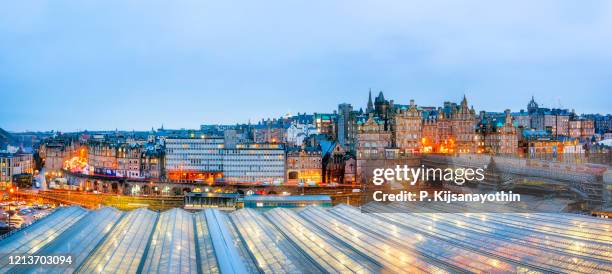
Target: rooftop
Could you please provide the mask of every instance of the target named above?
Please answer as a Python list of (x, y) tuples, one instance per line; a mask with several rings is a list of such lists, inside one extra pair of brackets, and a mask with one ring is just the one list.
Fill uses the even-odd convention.
[[(298, 273), (302, 272), (365, 273), (393, 272), (412, 273), (435, 272), (439, 273), (464, 272), (489, 273), (493, 272), (524, 273), (612, 273), (612, 223), (608, 220), (581, 215), (533, 213), (506, 213), (450, 214), (443, 204), (435, 208), (415, 210), (411, 204), (400, 203), (385, 205), (366, 205), (363, 209), (367, 214), (354, 207), (342, 205), (331, 208), (309, 207), (299, 211), (277, 208), (264, 212), (246, 208), (227, 214), (210, 208), (193, 214), (177, 208), (160, 213), (145, 209), (123, 212), (109, 207), (91, 211), (78, 207), (63, 207), (28, 227), (0, 240), (0, 254), (24, 255), (73, 254), (72, 264), (64, 267), (34, 267), (9, 265), (7, 260), (0, 261), (0, 273), (50, 273), (73, 272), (94, 273)], [(387, 208), (399, 213), (382, 213)]]

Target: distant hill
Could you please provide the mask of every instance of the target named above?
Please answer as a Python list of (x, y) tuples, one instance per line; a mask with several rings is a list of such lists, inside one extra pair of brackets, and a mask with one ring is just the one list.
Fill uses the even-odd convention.
[(5, 148), (8, 144), (12, 144), (15, 143), (16, 140), (14, 136), (8, 132), (1, 128), (0, 129), (0, 149)]

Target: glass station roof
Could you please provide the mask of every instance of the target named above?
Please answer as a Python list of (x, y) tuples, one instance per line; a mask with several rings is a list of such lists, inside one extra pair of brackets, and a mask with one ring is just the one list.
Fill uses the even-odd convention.
[(36, 253), (47, 244), (51, 243), (66, 231), (70, 227), (76, 223), (87, 214), (87, 210), (80, 207), (64, 207), (58, 209), (50, 216), (42, 219), (34, 224), (23, 229), (7, 237), (0, 241), (0, 257), (4, 257), (5, 259), (0, 260), (0, 273), (7, 273), (11, 266), (8, 259), (5, 257), (12, 256), (18, 256)]
[(72, 265), (61, 267), (16, 267), (3, 260), (0, 269), (2, 273), (285, 273), (378, 273), (382, 272), (407, 273), (612, 273), (612, 221), (592, 217), (568, 214), (522, 213), (449, 213), (453, 204), (424, 208), (416, 204), (397, 203), (387, 205), (369, 204), (360, 209), (345, 205), (330, 208), (310, 207), (300, 210), (278, 208), (266, 211), (243, 209), (230, 213), (207, 209), (193, 214), (178, 208), (160, 213), (145, 209), (123, 212), (110, 208), (88, 211), (79, 207), (59, 208), (53, 213), (30, 226), (0, 240), (0, 254), (30, 255), (72, 255)]

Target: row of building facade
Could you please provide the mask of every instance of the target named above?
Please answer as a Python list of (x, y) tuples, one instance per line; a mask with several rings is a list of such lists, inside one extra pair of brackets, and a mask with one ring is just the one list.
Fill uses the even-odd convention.
[(526, 156), (572, 153), (581, 154), (599, 130), (610, 131), (610, 127), (606, 127), (592, 117), (577, 115), (567, 110), (540, 108), (532, 97), (525, 111), (483, 112), (477, 113), (464, 96), (460, 103), (446, 102), (440, 107), (419, 106), (412, 100), (407, 105), (397, 104), (392, 100), (386, 100), (382, 92), (373, 99), (370, 91), (366, 109), (355, 110), (350, 104), (342, 103), (334, 113), (299, 114), (275, 119), (262, 120), (256, 124), (222, 125), (202, 125), (199, 130), (167, 130), (162, 128), (138, 135), (125, 133), (86, 134), (49, 138), (37, 149), (47, 174), (55, 175), (65, 171), (135, 180), (157, 180), (177, 182), (249, 184), (318, 184), (355, 183), (364, 161), (408, 157), (424, 153), (484, 153)]
[[(198, 137), (185, 136), (164, 138), (155, 143), (144, 143), (108, 138), (104, 140), (83, 140), (79, 138), (68, 138), (71, 142), (59, 137), (60, 142), (49, 142), (41, 145), (39, 152), (45, 167), (45, 174), (52, 177), (61, 177), (63, 172), (79, 173), (84, 175), (103, 176), (115, 179), (138, 180), (155, 180), (185, 183), (204, 183), (253, 184), (276, 185), (287, 184), (318, 185), (324, 183), (325, 159), (322, 155), (321, 146), (313, 147), (291, 147), (278, 143), (248, 143), (232, 145), (232, 141), (223, 137), (198, 135)], [(63, 165), (55, 164), (63, 161)]]

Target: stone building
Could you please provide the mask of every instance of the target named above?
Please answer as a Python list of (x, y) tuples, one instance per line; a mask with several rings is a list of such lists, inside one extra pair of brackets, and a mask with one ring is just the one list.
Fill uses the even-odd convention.
[(156, 180), (163, 180), (166, 178), (165, 174), (164, 151), (162, 148), (156, 145), (154, 145), (145, 147), (142, 153), (141, 162), (141, 176), (151, 179)]
[(385, 122), (379, 118), (370, 113), (367, 119), (364, 123), (358, 123), (358, 131), (356, 149), (356, 159), (364, 159), (383, 158), (385, 154), (385, 148), (392, 148), (392, 132), (385, 129)]
[(453, 145), (454, 152), (459, 153), (475, 153), (477, 150), (477, 142), (478, 140), (475, 127), (476, 123), (476, 116), (473, 107), (468, 109), (468, 104), (465, 95), (459, 107), (453, 108), (450, 116), (451, 142)]
[(324, 134), (332, 138), (336, 137), (337, 128), (336, 127), (337, 113), (331, 113), (333, 114), (325, 113), (314, 113), (314, 123), (318, 134)]
[(345, 182), (345, 168), (347, 157), (347, 153), (346, 148), (341, 145), (337, 142), (333, 141), (322, 141), (321, 144), (323, 172), (323, 184), (337, 184)]
[(503, 120), (498, 117), (482, 117), (481, 127), (480, 131), (484, 142), (484, 151), (480, 150), (477, 152), (483, 152), (499, 154), (516, 154), (518, 147), (518, 134), (517, 129), (513, 124), (512, 116), (509, 109), (504, 112)]
[(42, 142), (38, 151), (40, 157), (47, 176), (51, 179), (57, 177), (61, 177), (63, 167), (66, 161), (78, 156), (82, 152), (86, 153), (86, 149), (76, 138), (60, 136), (48, 139)]
[(293, 185), (317, 185), (322, 183), (322, 174), (323, 170), (322, 161), (322, 156), (320, 147), (316, 148), (310, 147), (303, 147), (305, 148), (288, 149), (287, 154), (287, 162), (286, 167), (287, 179), (287, 183)]
[(394, 121), (394, 142), (396, 146), (401, 154), (411, 154), (419, 152), (421, 148), (422, 122), (421, 114), (414, 103), (414, 100), (411, 100), (408, 109), (399, 109), (393, 121)]
[(571, 138), (575, 138), (580, 140), (584, 142), (588, 142), (592, 138), (595, 133), (594, 121), (592, 120), (581, 118), (575, 115), (574, 115), (569, 119), (568, 133), (567, 135)]

